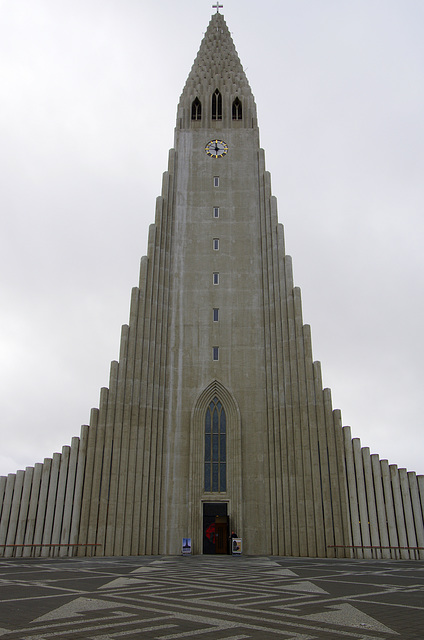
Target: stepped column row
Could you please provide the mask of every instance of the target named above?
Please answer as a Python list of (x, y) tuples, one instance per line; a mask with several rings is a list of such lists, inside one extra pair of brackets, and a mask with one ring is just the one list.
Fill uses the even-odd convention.
[[(285, 254), (283, 226), (278, 223), (276, 200), (271, 194), (270, 175), (265, 170), (264, 151), (259, 151), (259, 175), (264, 177), (261, 181), (260, 228), (263, 281), (263, 300), (265, 315), (265, 341), (268, 408), (268, 456), (270, 491), (270, 552), (277, 555), (332, 557), (337, 553), (328, 546), (350, 544), (350, 530), (344, 453), (340, 411), (333, 411), (330, 390), (322, 387), (320, 363), (313, 363), (310, 327), (303, 324), (300, 289), (294, 286), (291, 258)], [(341, 549), (336, 555), (345, 555)]]
[(377, 454), (371, 454), (368, 447), (361, 448), (360, 440), (356, 437), (352, 440), (350, 427), (343, 427), (344, 434), (347, 480), (352, 531), (352, 544), (355, 548), (353, 553), (357, 557), (373, 557), (409, 559), (424, 558), (424, 548), (418, 551), (405, 547), (424, 547), (424, 476), (417, 476), (415, 472), (409, 472), (405, 469), (398, 469), (397, 465), (389, 465), (387, 460), (381, 460)]
[[(81, 437), (74, 437), (70, 446), (64, 446), (61, 453), (55, 453), (52, 458), (46, 458), (44, 462), (0, 478), (0, 555), (6, 557), (29, 557), (68, 556), (75, 555), (78, 536), (82, 487), (82, 478), (84, 473), (88, 426), (82, 426)], [(85, 546), (84, 554), (88, 551)]]

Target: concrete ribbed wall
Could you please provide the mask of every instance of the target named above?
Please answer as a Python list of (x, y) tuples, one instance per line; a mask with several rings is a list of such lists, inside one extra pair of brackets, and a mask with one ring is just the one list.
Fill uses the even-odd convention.
[[(71, 556), (76, 554), (76, 548), (66, 545), (77, 543), (79, 526), (82, 485), (82, 479), (84, 474), (87, 427), (82, 427), (81, 438), (73, 437), (71, 446), (64, 446), (61, 453), (55, 453), (52, 458), (46, 458), (43, 462), (0, 479), (0, 557), (26, 557)], [(64, 546), (48, 546), (60, 544)]]
[[(34, 466), (0, 478), (0, 545), (19, 545), (15, 546), (0, 546), (0, 557), (39, 557), (68, 556), (79, 555), (105, 554), (106, 549), (87, 546), (74, 547), (78, 542), (89, 545), (98, 539), (97, 531), (79, 537), (80, 516), (89, 427), (83, 425), (80, 438), (72, 438), (71, 447), (63, 447), (62, 451)], [(360, 443), (358, 438), (351, 439), (350, 427), (343, 427), (344, 445), (344, 458), (342, 462), (346, 467), (347, 486), (353, 550), (351, 556), (361, 558), (379, 558), (424, 559), (424, 550), (412, 551), (401, 547), (424, 547), (424, 477), (389, 464)], [(341, 542), (323, 534), (326, 530), (325, 524), (321, 531), (316, 530), (311, 534), (333, 546)], [(323, 493), (331, 482), (331, 466), (328, 479), (324, 479)], [(97, 484), (89, 472), (85, 477), (91, 480), (91, 488)], [(332, 558), (336, 552), (331, 547), (326, 554)], [(323, 518), (326, 519), (326, 506), (323, 502)], [(299, 540), (300, 532), (292, 532)], [(119, 552), (132, 553), (129, 548)], [(335, 429), (340, 427), (335, 419)], [(314, 490), (313, 480), (310, 488)]]
[[(359, 438), (351, 439), (350, 427), (344, 427), (345, 452), (353, 546), (365, 549), (354, 549), (353, 553), (355, 557), (400, 558), (405, 559), (424, 558), (424, 550), (416, 551), (406, 549), (402, 547), (424, 547), (424, 476), (417, 476), (415, 472), (409, 472), (405, 469), (398, 469), (397, 465), (389, 465), (387, 460), (381, 460), (377, 454), (370, 454), (369, 448), (361, 446)], [(400, 549), (391, 549), (383, 547), (401, 547)]]

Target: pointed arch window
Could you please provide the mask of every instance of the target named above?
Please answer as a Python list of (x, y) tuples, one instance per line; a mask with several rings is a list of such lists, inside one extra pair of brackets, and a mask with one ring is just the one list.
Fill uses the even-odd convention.
[(191, 116), (192, 120), (201, 120), (201, 110), (202, 112), (201, 103), (197, 96), (194, 101), (192, 103), (192, 114)]
[(242, 104), (238, 97), (236, 97), (232, 105), (232, 119), (235, 120), (241, 120), (242, 118)]
[(204, 488), (205, 492), (226, 492), (226, 416), (225, 411), (219, 399), (215, 396), (207, 408), (205, 418), (205, 439), (204, 462)]
[(212, 96), (212, 120), (222, 120), (222, 96), (218, 89), (216, 89)]

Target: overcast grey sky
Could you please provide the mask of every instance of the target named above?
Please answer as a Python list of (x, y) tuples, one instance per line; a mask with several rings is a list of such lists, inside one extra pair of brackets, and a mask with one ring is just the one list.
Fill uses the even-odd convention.
[[(82, 0), (0, 0), (0, 212), (2, 224), (0, 260), (0, 408), (1, 426), (0, 475), (15, 471), (60, 451), (89, 419), (90, 408), (98, 405), (99, 387), (108, 385), (109, 361), (118, 358), (121, 325), (127, 322), (131, 287), (138, 283), (139, 258), (146, 253), (147, 236), (173, 136), (177, 103), (212, 12), (212, 1)], [(312, 326), (314, 358), (322, 362), (324, 384), (332, 389), (334, 407), (342, 410), (343, 420), (371, 451), (401, 466), (424, 474), (423, 384), (424, 262), (423, 252), (424, 164), (424, 3), (420, 0), (227, 0), (223, 12), (257, 101), (261, 139), (286, 235), (286, 250), (293, 258), (295, 281), (302, 288), (304, 321)]]

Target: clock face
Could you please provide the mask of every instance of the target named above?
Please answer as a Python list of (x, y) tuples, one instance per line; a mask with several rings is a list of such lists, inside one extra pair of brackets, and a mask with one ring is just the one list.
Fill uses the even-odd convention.
[(206, 153), (211, 157), (216, 158), (222, 158), (227, 154), (228, 150), (228, 145), (221, 140), (216, 139), (211, 141), (206, 144), (205, 149)]

